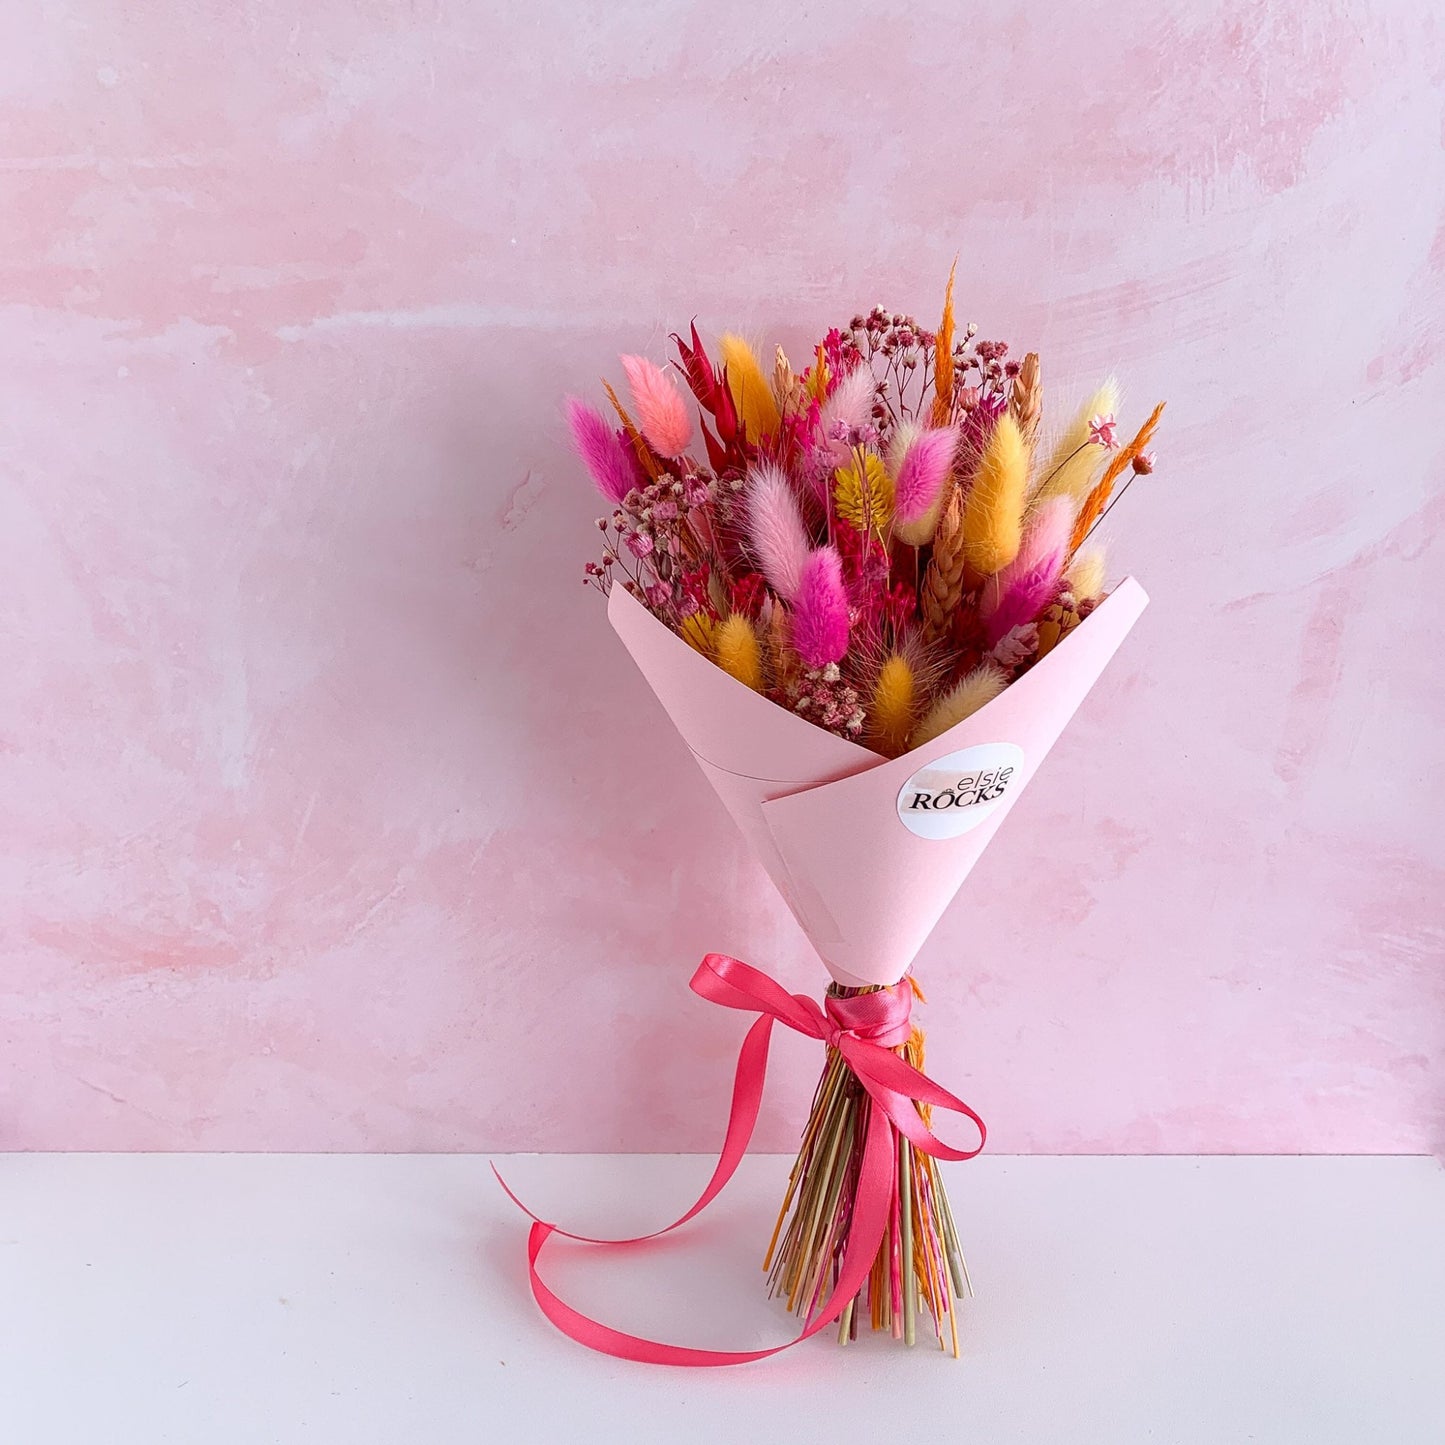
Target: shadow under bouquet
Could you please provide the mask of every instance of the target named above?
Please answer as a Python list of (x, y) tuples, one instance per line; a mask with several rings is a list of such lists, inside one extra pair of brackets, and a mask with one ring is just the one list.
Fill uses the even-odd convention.
[[(826, 1060), (764, 1265), (773, 1290), (805, 1321), (799, 1340), (832, 1325), (844, 1343), (866, 1326), (911, 1343), (924, 1331), (957, 1356), (957, 1304), (970, 1285), (938, 1160), (971, 1158), (982, 1147), (983, 1121), (961, 1100), (926, 1077), (911, 965), (939, 916), (1146, 604), (1132, 578), (1110, 588), (1095, 530), (1135, 476), (1150, 474), (1161, 403), (1127, 441), (1119, 432), (1117, 387), (1107, 380), (1070, 421), (1047, 432), (1039, 359), (955, 325), (952, 275), (936, 331), (880, 306), (827, 333), (798, 371), (779, 346), (768, 369), (744, 339), (724, 334), (710, 355), (693, 324), (670, 371), (641, 356), (622, 356), (627, 400), (605, 385), (610, 413), (572, 398), (566, 412), (577, 451), (606, 503), (599, 559), (586, 563), (585, 580), (606, 596), (612, 624), (819, 955), (832, 980), (822, 1000), (792, 994), (740, 960), (709, 954), (692, 981), (703, 998), (759, 1014), (743, 1046), (724, 1156), (688, 1220), (718, 1192), (747, 1145), (775, 1021), (826, 1044)], [(572, 1311), (540, 1279), (536, 1257), (555, 1226), (535, 1221), (529, 1250), (534, 1294), (551, 1320), (582, 1343), (628, 1358), (667, 1363), (729, 1365), (774, 1352), (693, 1350), (627, 1336)], [(951, 1148), (931, 1128), (938, 1110), (964, 1115), (978, 1127), (977, 1147)]]

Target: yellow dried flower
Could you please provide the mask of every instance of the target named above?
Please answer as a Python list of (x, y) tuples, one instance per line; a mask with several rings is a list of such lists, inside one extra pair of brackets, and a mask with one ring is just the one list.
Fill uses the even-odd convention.
[(762, 691), (763, 677), (761, 649), (757, 631), (749, 619), (741, 614), (733, 614), (714, 630), (714, 658), (720, 667), (746, 686), (756, 691)]
[(1049, 653), (1065, 635), (1075, 627), (1081, 620), (1075, 604), (1060, 601), (1050, 606), (1038, 620), (1039, 645), (1036, 656), (1040, 659)]
[(909, 733), (913, 725), (917, 700), (917, 690), (914, 671), (907, 659), (897, 652), (887, 657), (880, 668), (871, 699), (870, 718), (871, 730), (885, 752), (892, 756), (905, 750)]
[(992, 576), (1016, 557), (1021, 541), (1029, 452), (1014, 418), (1006, 413), (997, 421), (984, 452), (976, 478), (966, 497), (963, 519), (964, 554), (969, 565), (982, 577)]
[(728, 385), (740, 419), (746, 428), (748, 440), (756, 445), (764, 436), (777, 435), (780, 428), (780, 415), (771, 387), (753, 350), (743, 338), (728, 332), (721, 337), (719, 347)]
[(715, 634), (717, 625), (715, 620), (710, 614), (699, 610), (683, 620), (680, 627), (679, 632), (683, 639), (698, 652), (709, 657), (713, 655)]
[(860, 532), (885, 531), (891, 523), (894, 501), (894, 487), (893, 480), (880, 458), (871, 452), (865, 454), (862, 476), (856, 463), (836, 471), (834, 482), (834, 499), (836, 512)]

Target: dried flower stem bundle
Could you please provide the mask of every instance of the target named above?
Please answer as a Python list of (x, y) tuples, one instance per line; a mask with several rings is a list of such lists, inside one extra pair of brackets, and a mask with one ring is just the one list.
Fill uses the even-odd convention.
[[(802, 1142), (764, 1260), (772, 1294), (785, 1300), (790, 1311), (804, 1316), (830, 1293), (841, 1266), (867, 1113), (873, 1106), (840, 1054), (830, 1049)], [(872, 1268), (866, 1298), (856, 1297), (840, 1317), (839, 1342), (855, 1340), (865, 1308), (869, 1327), (914, 1345), (920, 1316), (928, 1317), (939, 1348), (958, 1356), (956, 1301), (972, 1294), (959, 1241), (935, 1161), (899, 1137), (895, 1214)], [(923, 1034), (916, 1028), (911, 1039), (895, 1051), (918, 1069), (923, 1065)], [(849, 996), (866, 991), (831, 986), (830, 996)]]

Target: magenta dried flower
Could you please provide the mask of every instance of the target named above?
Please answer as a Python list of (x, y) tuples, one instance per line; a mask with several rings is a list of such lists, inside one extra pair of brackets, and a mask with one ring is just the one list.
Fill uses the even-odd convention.
[(840, 555), (833, 546), (824, 546), (814, 550), (803, 565), (793, 609), (792, 636), (794, 648), (807, 667), (816, 669), (841, 659), (847, 651), (849, 636), (848, 605)]

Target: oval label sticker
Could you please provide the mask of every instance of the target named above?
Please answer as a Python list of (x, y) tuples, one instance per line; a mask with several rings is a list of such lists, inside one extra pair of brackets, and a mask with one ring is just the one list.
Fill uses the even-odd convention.
[(948, 754), (929, 762), (908, 780), (898, 794), (897, 809), (902, 823), (917, 836), (938, 841), (958, 837), (982, 823), (1019, 786), (1024, 754), (1019, 746), (1009, 743), (985, 743)]

